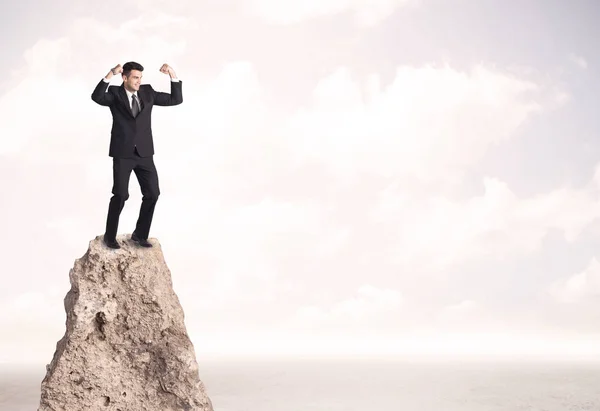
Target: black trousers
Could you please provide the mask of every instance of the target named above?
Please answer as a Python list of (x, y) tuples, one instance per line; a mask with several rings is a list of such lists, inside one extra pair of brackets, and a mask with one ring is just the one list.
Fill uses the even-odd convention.
[(113, 180), (112, 197), (109, 204), (108, 213), (104, 238), (115, 241), (117, 233), (120, 215), (126, 201), (129, 197), (128, 189), (131, 172), (133, 169), (139, 182), (142, 194), (142, 202), (135, 230), (136, 235), (142, 239), (147, 239), (148, 237), (156, 203), (160, 193), (157, 171), (152, 156), (148, 157), (140, 157), (136, 151), (133, 158), (113, 158)]

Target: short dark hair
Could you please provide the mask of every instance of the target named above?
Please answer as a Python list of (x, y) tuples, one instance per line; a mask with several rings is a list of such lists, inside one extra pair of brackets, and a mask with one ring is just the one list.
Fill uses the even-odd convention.
[(143, 71), (144, 69), (142, 65), (136, 62), (131, 61), (126, 63), (123, 66), (123, 70), (122, 74), (128, 77), (131, 71), (132, 70), (136, 70)]

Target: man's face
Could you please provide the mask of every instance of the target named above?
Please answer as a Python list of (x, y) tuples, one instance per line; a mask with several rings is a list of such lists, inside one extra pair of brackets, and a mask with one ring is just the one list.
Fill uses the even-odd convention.
[(123, 75), (124, 87), (130, 91), (138, 91), (141, 83), (142, 76), (142, 72), (138, 70), (131, 70), (129, 76), (125, 77)]

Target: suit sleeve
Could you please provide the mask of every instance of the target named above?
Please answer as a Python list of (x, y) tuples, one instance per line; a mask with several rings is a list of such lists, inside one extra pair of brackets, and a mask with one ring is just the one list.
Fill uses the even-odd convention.
[(181, 104), (183, 100), (182, 93), (182, 82), (180, 81), (176, 82), (171, 80), (171, 93), (158, 92), (152, 89), (154, 96), (154, 104), (160, 106), (171, 106)]
[(92, 100), (98, 104), (105, 106), (109, 106), (113, 104), (114, 100), (114, 95), (107, 91), (108, 83), (101, 79), (100, 81), (94, 90), (91, 96)]

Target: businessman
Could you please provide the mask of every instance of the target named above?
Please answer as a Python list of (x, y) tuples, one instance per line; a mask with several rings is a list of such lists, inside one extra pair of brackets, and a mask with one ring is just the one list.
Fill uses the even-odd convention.
[[(131, 240), (144, 247), (153, 247), (148, 238), (154, 211), (160, 192), (157, 171), (153, 160), (154, 150), (151, 126), (151, 113), (153, 106), (171, 106), (181, 104), (183, 100), (182, 93), (182, 83), (168, 64), (163, 64), (160, 71), (171, 76), (171, 93), (157, 92), (148, 84), (141, 85), (143, 66), (135, 62), (127, 62), (123, 66), (119, 64), (110, 70), (106, 76), (98, 83), (91, 96), (92, 100), (101, 105), (109, 107), (113, 118), (109, 154), (113, 159), (113, 179), (112, 196), (109, 203), (108, 212), (103, 240), (108, 247), (115, 249), (121, 248), (116, 238), (120, 214), (129, 195), (128, 188), (131, 171), (135, 172), (142, 192), (142, 202), (136, 226), (131, 236)], [(120, 73), (123, 83), (119, 86), (109, 86), (110, 79)]]

